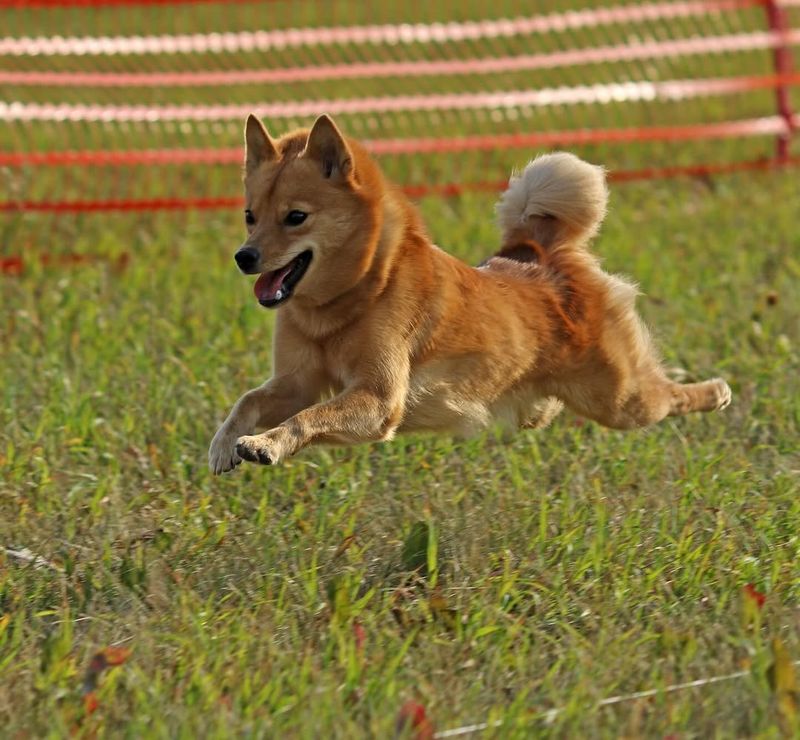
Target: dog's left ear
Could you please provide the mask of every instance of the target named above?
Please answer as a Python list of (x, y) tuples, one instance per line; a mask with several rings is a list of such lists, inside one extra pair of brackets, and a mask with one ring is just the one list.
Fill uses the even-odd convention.
[(309, 134), (303, 156), (317, 161), (320, 165), (324, 176), (331, 179), (349, 180), (354, 173), (354, 167), (352, 154), (344, 138), (332, 120), (328, 115), (323, 114), (315, 121)]

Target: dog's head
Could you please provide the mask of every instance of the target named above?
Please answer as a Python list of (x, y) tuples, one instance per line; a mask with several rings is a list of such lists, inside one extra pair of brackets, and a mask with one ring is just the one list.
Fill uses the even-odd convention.
[(249, 115), (245, 130), (245, 221), (249, 236), (234, 256), (237, 264), (245, 274), (260, 274), (253, 290), (262, 306), (277, 307), (293, 296), (314, 306), (325, 304), (354, 287), (369, 269), (376, 242), (378, 203), (382, 194), (382, 185), (377, 168), (363, 149), (355, 142), (346, 140), (328, 116), (319, 117), (310, 130), (295, 131), (274, 141), (256, 116)]

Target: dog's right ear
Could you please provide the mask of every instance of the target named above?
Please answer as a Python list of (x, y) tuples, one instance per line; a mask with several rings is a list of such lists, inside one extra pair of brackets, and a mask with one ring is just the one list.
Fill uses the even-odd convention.
[(245, 167), (246, 174), (251, 174), (258, 166), (264, 162), (277, 158), (277, 151), (271, 138), (262, 123), (254, 114), (250, 114), (247, 119), (245, 129), (245, 142), (246, 146)]

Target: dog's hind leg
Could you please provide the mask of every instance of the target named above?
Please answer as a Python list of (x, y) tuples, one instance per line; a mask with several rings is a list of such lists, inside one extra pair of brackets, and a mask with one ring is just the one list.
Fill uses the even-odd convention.
[(621, 428), (644, 426), (658, 422), (667, 416), (676, 416), (698, 411), (705, 412), (720, 410), (728, 406), (733, 395), (727, 383), (719, 377), (708, 381), (688, 384), (681, 384), (665, 379), (655, 382), (643, 383), (619, 410), (610, 426)]
[(697, 383), (680, 384), (667, 379), (659, 367), (651, 367), (640, 375), (626, 378), (621, 382), (620, 376), (610, 368), (596, 370), (592, 380), (585, 379), (562, 384), (559, 395), (572, 410), (605, 426), (618, 429), (640, 428), (654, 424), (669, 416), (675, 416), (697, 411), (706, 412), (724, 409), (731, 402), (731, 391), (726, 382), (719, 378)]
[(712, 411), (725, 408), (731, 402), (731, 391), (726, 382), (718, 378), (698, 383), (680, 384), (669, 379), (653, 346), (649, 333), (634, 309), (635, 289), (620, 279), (605, 276), (606, 315), (603, 322), (601, 340), (596, 351), (588, 355), (585, 366), (561, 384), (563, 393), (555, 393), (577, 412), (606, 426), (621, 429), (642, 427), (659, 422), (667, 416), (681, 415), (695, 411)]
[(671, 383), (671, 401), (669, 415), (674, 416), (681, 415), (695, 411), (709, 412), (724, 409), (730, 404), (732, 396), (731, 390), (727, 383), (721, 378), (716, 378), (707, 381), (688, 384)]

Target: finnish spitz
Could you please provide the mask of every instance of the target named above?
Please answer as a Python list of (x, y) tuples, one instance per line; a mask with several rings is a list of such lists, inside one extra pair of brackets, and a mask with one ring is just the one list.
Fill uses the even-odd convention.
[(433, 245), (415, 208), (386, 178), (360, 143), (342, 135), (329, 116), (320, 116), (312, 127), (273, 140), (255, 116), (247, 119), (245, 175), (247, 239), (234, 257), (242, 273), (259, 275), (253, 290), (261, 306), (277, 309), (271, 378), (239, 399), (211, 442), (208, 465), (215, 474), (229, 471), (243, 460), (272, 465), (313, 443), (350, 443), (390, 439), (398, 432), (424, 430), (468, 434), (499, 422), (518, 428), (544, 427), (564, 406), (607, 427), (622, 429), (651, 425), (669, 415), (723, 409), (731, 400), (731, 390), (722, 379), (682, 385), (668, 379), (635, 308), (636, 287), (603, 271), (586, 246), (604, 218), (608, 194), (602, 170), (564, 152), (540, 156), (511, 180), (496, 209), (502, 234), (500, 251), (475, 269)]

